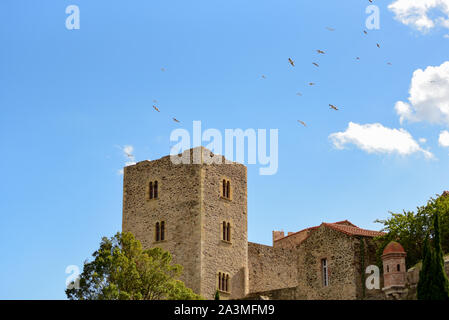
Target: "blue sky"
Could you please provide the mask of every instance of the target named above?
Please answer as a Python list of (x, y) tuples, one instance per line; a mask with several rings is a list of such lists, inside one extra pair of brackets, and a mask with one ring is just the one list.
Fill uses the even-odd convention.
[[(65, 299), (66, 266), (83, 264), (97, 247), (102, 236), (110, 236), (121, 229), (122, 177), (118, 172), (128, 161), (119, 146), (131, 145), (136, 161), (159, 158), (170, 153), (170, 133), (178, 127), (192, 131), (192, 121), (201, 120), (203, 129), (215, 128), (223, 132), (228, 128), (279, 129), (279, 169), (275, 175), (261, 176), (258, 165), (248, 166), (248, 225), (250, 241), (271, 244), (271, 230), (295, 231), (321, 223), (347, 219), (363, 228), (380, 229), (374, 220), (387, 217), (389, 211), (412, 209), (449, 187), (449, 132), (449, 63), (449, 25), (443, 4), (429, 10), (409, 0), (373, 1), (380, 9), (380, 29), (364, 32), (368, 0), (326, 1), (252, 1), (86, 1), (41, 1), (7, 0), (0, 3), (0, 141), (2, 174), (0, 211), (2, 231), (0, 235), (0, 299)], [(67, 30), (65, 8), (73, 3), (80, 8), (80, 30)], [(329, 103), (338, 106), (338, 111), (330, 110)], [(152, 109), (155, 99), (160, 113)], [(288, 63), (288, 58), (295, 60), (295, 68)], [(300, 125), (297, 120), (306, 121), (307, 127)], [(413, 9), (420, 15), (410, 16)]]

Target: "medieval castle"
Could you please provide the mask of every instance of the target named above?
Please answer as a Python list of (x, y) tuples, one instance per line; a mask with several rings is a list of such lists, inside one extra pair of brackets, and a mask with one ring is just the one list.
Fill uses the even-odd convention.
[(376, 264), (376, 245), (373, 238), (383, 233), (362, 229), (347, 221), (326, 223), (293, 233), (273, 231), (273, 245), (269, 246), (248, 242), (247, 233), (247, 168), (242, 164), (227, 161), (217, 165), (206, 160), (210, 157), (218, 157), (202, 147), (185, 151), (192, 157), (197, 156), (201, 160), (192, 164), (174, 164), (170, 156), (152, 161), (144, 161), (124, 168), (123, 207), (122, 229), (133, 233), (145, 248), (157, 246), (172, 253), (174, 262), (185, 267), (181, 279), (189, 287), (207, 299), (212, 299), (218, 289), (221, 299), (255, 299), (261, 296), (273, 299), (383, 299), (403, 296), (407, 292), (406, 281), (405, 253), (399, 243), (388, 244), (382, 257), (384, 270), (379, 289), (365, 289), (365, 267)]

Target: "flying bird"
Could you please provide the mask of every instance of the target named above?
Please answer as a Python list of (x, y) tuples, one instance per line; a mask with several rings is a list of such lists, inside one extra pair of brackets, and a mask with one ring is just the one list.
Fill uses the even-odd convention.
[(325, 52), (321, 50), (315, 50), (320, 54), (325, 54)]
[(316, 67), (320, 67), (319, 66), (317, 63), (313, 62), (312, 64), (316, 66)]
[(366, 36), (367, 32), (367, 31), (365, 30), (363, 31)]
[(178, 123), (180, 123), (180, 121), (173, 117), (173, 120)]
[(380, 48), (380, 44), (378, 43), (376, 44), (378, 48)]
[(162, 67), (161, 70), (163, 73), (165, 70), (165, 68)]
[(302, 96), (302, 93), (301, 92), (297, 92), (296, 95), (301, 96)]
[(300, 120), (296, 120), (305, 127), (307, 126), (306, 123)]
[(311, 86), (315, 85), (315, 83), (311, 82), (308, 84)]
[(154, 103), (158, 103), (158, 101), (154, 99), (153, 102)]
[(329, 104), (330, 108), (335, 110), (338, 111), (339, 109), (335, 106), (331, 104)]
[(288, 58), (289, 63), (294, 67), (295, 66), (294, 61), (290, 58)]
[(388, 65), (392, 65), (392, 63), (391, 62), (387, 62)]
[(330, 27), (326, 27), (327, 30), (331, 31), (335, 31), (335, 29)]
[(133, 159), (134, 157), (132, 154), (127, 152), (128, 151), (123, 150), (123, 151), (128, 158)]
[(360, 57), (356, 57), (356, 60), (360, 60)]
[(260, 76), (264, 79), (266, 79), (266, 76), (264, 75)]
[(160, 111), (154, 104), (153, 107), (157, 112), (161, 112)]

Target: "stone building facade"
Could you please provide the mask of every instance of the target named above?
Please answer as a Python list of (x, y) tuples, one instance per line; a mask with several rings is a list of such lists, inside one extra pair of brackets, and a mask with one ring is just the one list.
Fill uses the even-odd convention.
[(179, 164), (179, 156), (168, 156), (152, 161), (144, 161), (124, 168), (123, 205), (122, 231), (132, 232), (145, 248), (160, 247), (171, 252), (174, 262), (182, 265), (184, 269), (181, 279), (189, 287), (207, 299), (212, 299), (218, 289), (221, 299), (239, 299), (265, 296), (274, 299), (384, 299), (385, 295), (380, 288), (367, 291), (364, 287), (365, 267), (376, 263), (376, 245), (374, 238), (382, 233), (359, 228), (346, 220), (334, 223), (326, 223), (286, 235), (281, 231), (273, 231), (273, 245), (269, 246), (248, 242), (247, 223), (247, 170), (245, 165), (228, 161), (222, 156), (214, 155), (207, 149), (200, 147), (183, 152), (184, 162)]

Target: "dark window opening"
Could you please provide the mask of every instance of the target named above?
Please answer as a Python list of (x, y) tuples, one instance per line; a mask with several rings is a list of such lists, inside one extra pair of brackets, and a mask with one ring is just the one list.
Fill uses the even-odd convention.
[(160, 241), (160, 226), (159, 222), (157, 222), (155, 228), (155, 241)]
[(218, 290), (225, 292), (230, 292), (230, 284), (229, 282), (230, 278), (229, 274), (227, 274), (219, 272), (218, 275)]
[(322, 270), (323, 286), (328, 286), (329, 284), (328, 267), (327, 259), (323, 259), (321, 260)]
[(223, 238), (221, 239), (226, 240), (226, 233), (227, 235), (226, 228), (226, 223), (224, 220), (222, 225), (223, 233)]
[(163, 221), (162, 220), (161, 225), (160, 239), (161, 241), (165, 240), (165, 222)]
[(223, 197), (226, 197), (226, 180), (223, 180)]
[(158, 197), (158, 181), (155, 181), (154, 184), (154, 199), (157, 199)]

